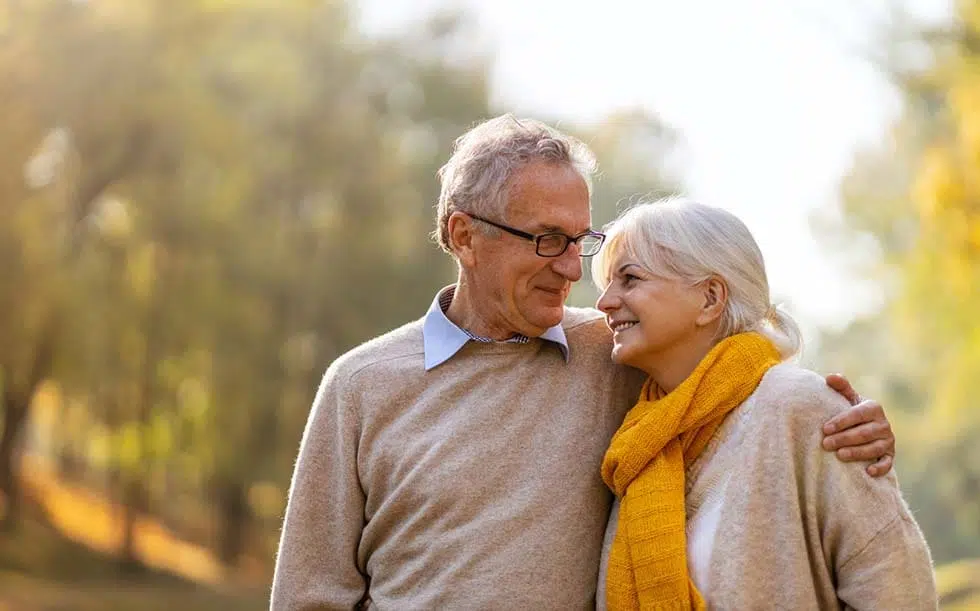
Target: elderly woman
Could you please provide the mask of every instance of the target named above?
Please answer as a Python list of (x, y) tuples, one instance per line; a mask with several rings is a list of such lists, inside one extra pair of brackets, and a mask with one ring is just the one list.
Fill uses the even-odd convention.
[(845, 463), (820, 450), (821, 424), (849, 405), (828, 387), (821, 376), (786, 362), (801, 348), (800, 332), (790, 316), (772, 304), (762, 254), (746, 226), (726, 210), (674, 199), (635, 206), (609, 227), (606, 248), (593, 260), (593, 276), (603, 292), (597, 304), (614, 333), (612, 360), (644, 370), (649, 376), (638, 400), (611, 441), (602, 465), (602, 478), (618, 497), (607, 532), (599, 589), (610, 609), (914, 609), (935, 609), (937, 602), (930, 555), (924, 538), (902, 498), (894, 474), (878, 479), (869, 478), (860, 464)]

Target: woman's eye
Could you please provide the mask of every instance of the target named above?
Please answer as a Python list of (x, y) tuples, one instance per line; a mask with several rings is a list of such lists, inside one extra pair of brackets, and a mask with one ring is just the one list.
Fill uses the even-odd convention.
[(623, 281), (624, 285), (628, 286), (632, 285), (634, 281), (638, 279), (637, 277), (631, 274), (625, 274), (623, 277)]

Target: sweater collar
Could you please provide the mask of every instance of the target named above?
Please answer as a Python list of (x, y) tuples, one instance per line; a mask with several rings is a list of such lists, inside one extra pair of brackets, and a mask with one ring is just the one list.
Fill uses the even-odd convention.
[[(424, 363), (427, 371), (443, 363), (453, 356), (469, 341), (487, 341), (459, 327), (446, 316), (445, 309), (451, 301), (456, 285), (451, 285), (442, 289), (437, 293), (424, 318), (423, 331)], [(561, 324), (546, 329), (540, 338), (551, 342), (558, 346), (567, 363), (569, 357), (568, 342)], [(522, 335), (508, 340), (517, 343), (525, 343), (529, 340)]]

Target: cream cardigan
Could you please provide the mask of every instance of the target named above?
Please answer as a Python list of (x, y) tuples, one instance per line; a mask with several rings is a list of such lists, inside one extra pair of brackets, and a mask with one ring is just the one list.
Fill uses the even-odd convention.
[[(753, 395), (731, 414), (697, 461), (688, 467), (686, 490), (689, 565), (694, 580), (712, 609), (936, 609), (937, 599), (930, 555), (925, 540), (901, 496), (894, 473), (879, 479), (870, 478), (859, 463), (844, 463), (820, 448), (822, 424), (847, 406), (844, 399), (828, 387), (818, 374), (784, 363), (771, 369)], [(618, 519), (613, 509), (603, 552), (597, 606), (604, 609), (605, 563)]]

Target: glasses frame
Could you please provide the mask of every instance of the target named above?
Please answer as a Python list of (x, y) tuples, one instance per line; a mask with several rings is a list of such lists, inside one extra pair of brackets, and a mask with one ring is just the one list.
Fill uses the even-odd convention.
[[(591, 230), (582, 233), (576, 236), (570, 236), (562, 232), (548, 232), (535, 235), (467, 212), (466, 214), (472, 218), (500, 229), (515, 236), (535, 243), (535, 255), (546, 258), (554, 258), (563, 255), (571, 244), (576, 243), (587, 237), (599, 237), (599, 243), (594, 253), (587, 254), (580, 252), (579, 256), (583, 258), (593, 256), (599, 252), (606, 238), (605, 234)], [(542, 239), (560, 235), (565, 241), (564, 249), (555, 254), (542, 254), (540, 251)]]

